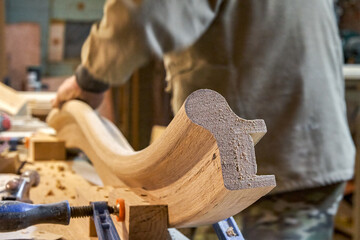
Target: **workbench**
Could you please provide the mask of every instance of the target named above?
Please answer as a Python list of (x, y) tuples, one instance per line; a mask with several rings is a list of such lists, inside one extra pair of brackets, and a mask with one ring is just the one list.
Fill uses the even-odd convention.
[[(64, 200), (68, 200), (71, 206), (88, 205), (90, 201), (107, 201), (108, 199), (111, 188), (106, 186), (106, 188), (93, 185), (76, 173), (72, 168), (74, 161), (57, 160), (55, 161), (39, 161), (26, 165), (25, 169), (36, 170), (40, 175), (40, 184), (36, 187), (32, 188), (30, 192), (30, 199), (36, 204), (42, 204), (59, 202)], [(68, 226), (49, 224), (44, 224), (36, 225), (36, 229), (37, 235), (52, 233), (57, 235), (63, 239), (98, 239), (95, 237), (89, 237), (89, 218), (77, 218), (71, 220)], [(49, 235), (44, 239), (60, 239)], [(112, 221), (116, 221), (114, 216)], [(82, 196), (82, 194), (86, 194), (86, 196)], [(18, 234), (19, 238), (22, 234)], [(25, 231), (19, 231), (23, 233)]]

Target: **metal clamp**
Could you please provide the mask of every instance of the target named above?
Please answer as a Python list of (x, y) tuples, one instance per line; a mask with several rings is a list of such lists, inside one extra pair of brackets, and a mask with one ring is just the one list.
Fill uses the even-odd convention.
[(91, 205), (93, 209), (93, 219), (98, 237), (99, 240), (120, 240), (120, 238), (117, 232), (108, 210), (108, 206), (106, 202), (91, 202)]
[(219, 239), (220, 240), (244, 240), (244, 239), (233, 217), (231, 217), (214, 224), (213, 223), (213, 227)]

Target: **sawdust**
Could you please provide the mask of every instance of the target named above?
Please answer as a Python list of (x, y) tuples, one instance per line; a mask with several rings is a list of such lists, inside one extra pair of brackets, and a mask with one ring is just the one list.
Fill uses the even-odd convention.
[(54, 192), (51, 190), (50, 189), (46, 195), (47, 196), (54, 196)]
[(63, 166), (59, 166), (57, 167), (59, 172), (61, 172), (65, 171), (65, 167)]
[(60, 190), (64, 190), (67, 188), (63, 185), (62, 184), (59, 179), (58, 181), (57, 179), (56, 184), (56, 188), (58, 188)]

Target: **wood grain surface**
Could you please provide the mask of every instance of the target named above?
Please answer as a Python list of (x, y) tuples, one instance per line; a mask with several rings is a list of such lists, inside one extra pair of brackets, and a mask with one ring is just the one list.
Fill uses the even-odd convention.
[(111, 123), (100, 117), (89, 107), (85, 103), (73, 100), (65, 104), (60, 111), (56, 109), (51, 112), (47, 120), (49, 124), (57, 130), (57, 137), (65, 140), (68, 147), (77, 147), (83, 150), (93, 163), (104, 184), (112, 186), (125, 186), (131, 188), (140, 188), (164, 202), (168, 205), (169, 227), (188, 227), (214, 223), (234, 215), (250, 205), (275, 187), (275, 179), (273, 175), (263, 176), (256, 175), (256, 164), (254, 146), (266, 132), (266, 127), (263, 120), (244, 120), (234, 114), (223, 97), (212, 90), (198, 90), (189, 96), (178, 113), (160, 138), (142, 151), (134, 152), (123, 136)]

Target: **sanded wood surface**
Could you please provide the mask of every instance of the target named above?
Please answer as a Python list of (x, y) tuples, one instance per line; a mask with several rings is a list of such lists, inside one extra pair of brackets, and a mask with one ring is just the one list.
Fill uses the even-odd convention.
[(234, 114), (223, 97), (212, 90), (198, 90), (189, 96), (178, 113), (160, 138), (144, 150), (135, 153), (120, 132), (109, 122), (101, 118), (90, 108), (81, 101), (71, 101), (65, 104), (60, 111), (56, 109), (51, 112), (48, 118), (48, 123), (57, 130), (58, 138), (66, 140), (67, 147), (77, 147), (83, 150), (91, 160), (103, 181), (105, 185), (118, 186), (126, 186), (132, 188), (140, 188), (164, 202), (168, 205), (169, 221), (169, 227), (181, 227), (196, 226), (213, 223), (234, 215), (250, 205), (267, 193), (275, 186), (275, 179), (273, 175), (265, 176), (257, 176), (254, 146), (266, 132), (266, 127), (263, 120), (244, 120)]
[[(85, 199), (79, 196), (78, 189), (86, 191), (90, 194), (97, 195), (97, 201), (107, 201), (110, 189), (106, 188), (93, 186), (80, 176), (73, 171), (71, 167), (74, 162), (58, 161), (40, 161), (26, 166), (26, 169), (30, 169), (37, 170), (40, 175), (40, 182), (39, 186), (35, 187), (30, 190), (30, 199), (36, 204), (42, 204), (53, 203), (68, 200), (71, 206), (77, 206), (88, 205), (91, 198)], [(84, 240), (87, 239), (98, 239), (96, 238), (90, 238), (89, 231), (89, 218), (78, 218), (74, 219), (70, 219), (70, 225), (43, 224), (36, 225), (37, 231), (40, 232), (46, 232), (56, 234), (61, 236), (61, 239), (71, 240), (80, 239)], [(20, 240), (22, 235), (18, 235)]]

